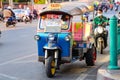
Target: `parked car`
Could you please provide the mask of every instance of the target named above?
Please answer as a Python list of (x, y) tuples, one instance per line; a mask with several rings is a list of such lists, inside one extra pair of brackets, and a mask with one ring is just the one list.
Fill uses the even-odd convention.
[(22, 19), (22, 18), (25, 14), (26, 10), (24, 9), (14, 9), (13, 12), (15, 13), (16, 19), (18, 22), (23, 20)]

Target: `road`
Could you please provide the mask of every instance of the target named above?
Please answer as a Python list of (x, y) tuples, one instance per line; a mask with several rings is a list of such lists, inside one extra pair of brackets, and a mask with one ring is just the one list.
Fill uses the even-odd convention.
[[(45, 74), (45, 68), (43, 64), (37, 61), (37, 46), (36, 42), (33, 37), (36, 33), (36, 29), (37, 21), (34, 21), (34, 22), (30, 24), (29, 22), (28, 24), (22, 23), (18, 23), (14, 29), (14, 27), (8, 28), (4, 28), (4, 24), (2, 23), (0, 23), (1, 28), (2, 32), (2, 36), (0, 39), (0, 80), (96, 80), (97, 70), (105, 63), (109, 61), (109, 47), (108, 47), (104, 50), (104, 54), (98, 54), (97, 57), (96, 65), (91, 67), (86, 66), (85, 61), (77, 61), (73, 63), (65, 64), (61, 65), (60, 69), (61, 70), (57, 72), (54, 78), (47, 78)], [(113, 14), (111, 13), (110, 13), (111, 15)]]

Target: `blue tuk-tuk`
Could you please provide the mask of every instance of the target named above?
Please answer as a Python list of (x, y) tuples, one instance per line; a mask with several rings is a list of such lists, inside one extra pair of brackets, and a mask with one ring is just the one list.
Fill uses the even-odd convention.
[[(34, 36), (35, 40), (37, 40), (38, 50), (38, 60), (44, 64), (45, 64), (46, 72), (46, 73), (48, 77), (53, 77), (55, 74), (57, 69), (58, 71), (59, 69), (61, 64), (68, 63), (78, 60), (85, 60), (87, 66), (92, 66), (95, 64), (96, 56), (96, 52), (93, 41), (92, 42), (92, 37), (90, 37), (91, 29), (91, 27), (89, 23), (79, 22), (76, 23), (72, 21), (74, 15), (81, 15), (84, 13), (80, 7), (76, 7), (71, 9), (72, 10), (66, 10), (63, 8), (58, 4), (52, 4), (52, 10), (51, 8), (47, 8), (43, 10), (44, 11), (40, 13), (40, 18), (39, 23), (37, 29), (37, 35)], [(57, 9), (56, 7), (57, 5)], [(54, 7), (56, 8), (53, 8)]]

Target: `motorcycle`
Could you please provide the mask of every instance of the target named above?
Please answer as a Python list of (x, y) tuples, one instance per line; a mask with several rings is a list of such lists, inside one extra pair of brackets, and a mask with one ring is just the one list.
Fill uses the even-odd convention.
[(107, 7), (103, 7), (103, 11), (106, 12), (107, 12), (108, 8), (107, 10)]
[(0, 22), (3, 22), (4, 19), (2, 15), (0, 15)]
[(29, 22), (31, 23), (32, 21), (31, 16), (30, 16), (25, 15), (25, 17), (24, 15), (22, 19), (24, 20), (22, 21), (26, 23)]
[(118, 7), (116, 5), (115, 10), (116, 11), (118, 11)]
[[(95, 38), (95, 42), (97, 50), (98, 53), (103, 54), (103, 48), (104, 50), (107, 46), (107, 39), (108, 31), (106, 30), (107, 29), (100, 25), (96, 28), (95, 28), (94, 32)], [(106, 40), (106, 41), (105, 42), (105, 40)]]
[(13, 25), (15, 28), (16, 22), (16, 20), (12, 18), (14, 17), (6, 17), (4, 20), (6, 27), (10, 27), (8, 26)]

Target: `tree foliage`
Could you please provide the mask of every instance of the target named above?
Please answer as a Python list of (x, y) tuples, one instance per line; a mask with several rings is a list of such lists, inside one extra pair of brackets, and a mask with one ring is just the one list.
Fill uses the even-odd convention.
[(18, 0), (18, 2), (30, 2), (30, 0)]
[[(32, 0), (13, 0), (13, 2), (30, 2)], [(8, 2), (8, 0), (1, 0), (4, 2)]]

